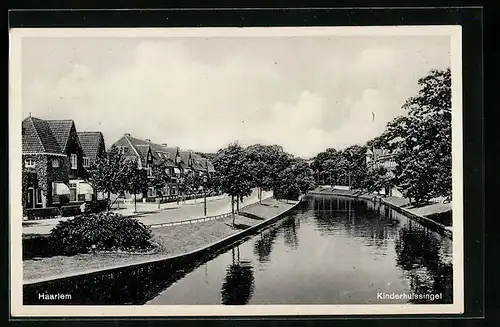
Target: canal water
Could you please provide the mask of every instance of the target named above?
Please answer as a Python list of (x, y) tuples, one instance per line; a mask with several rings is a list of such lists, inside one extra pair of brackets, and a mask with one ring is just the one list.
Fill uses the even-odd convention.
[(436, 294), (432, 302), (429, 297), (420, 302), (451, 303), (452, 298), (451, 285), (452, 277), (451, 240), (445, 239), (385, 207), (364, 202), (356, 202), (349, 199), (335, 199), (324, 197), (309, 197), (299, 210), (291, 213), (279, 223), (247, 240), (199, 267), (146, 303), (149, 304), (349, 304), (386, 303), (406, 303), (408, 299), (392, 300), (377, 298), (378, 293), (400, 293)]
[[(317, 196), (309, 196), (295, 209), (274, 225), (223, 250), (219, 253), (172, 272), (167, 267), (155, 266), (133, 271), (125, 271), (92, 278), (83, 278), (69, 283), (46, 285), (45, 292), (75, 293), (75, 287), (83, 294), (72, 298), (79, 304), (149, 304), (153, 305), (206, 304), (337, 304), (452, 303), (452, 241), (384, 206), (367, 201)], [(24, 296), (25, 304), (37, 304), (28, 291)], [(386, 298), (398, 294), (405, 293), (407, 298)], [(410, 299), (412, 294), (418, 294), (422, 298)]]

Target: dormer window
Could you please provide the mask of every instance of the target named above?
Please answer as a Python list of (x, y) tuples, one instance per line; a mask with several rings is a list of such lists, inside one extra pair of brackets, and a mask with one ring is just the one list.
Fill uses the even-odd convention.
[(71, 169), (77, 170), (76, 169), (78, 168), (77, 161), (77, 155), (75, 154), (71, 154), (70, 157)]
[(117, 149), (118, 147), (118, 152), (122, 154), (126, 154), (124, 153), (128, 152), (128, 147), (126, 146), (118, 146)]

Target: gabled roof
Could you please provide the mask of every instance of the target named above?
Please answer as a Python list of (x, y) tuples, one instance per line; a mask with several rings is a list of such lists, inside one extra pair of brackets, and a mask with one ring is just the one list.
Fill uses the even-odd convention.
[(104, 146), (104, 140), (103, 136), (101, 132), (78, 132), (77, 134), (85, 156), (91, 160), (95, 160), (98, 154), (100, 145)]
[(46, 121), (50, 128), (56, 140), (60, 147), (60, 151), (64, 153), (67, 145), (71, 130), (74, 124), (74, 120), (46, 120)]
[[(169, 166), (176, 167), (175, 160), (178, 152), (181, 159), (179, 165), (183, 168), (189, 168), (188, 164), (190, 155), (193, 160), (192, 164), (192, 168), (201, 171), (206, 171), (205, 159), (200, 156), (199, 155), (189, 151), (181, 151), (175, 147), (171, 147), (136, 138), (127, 134), (123, 137), (125, 137), (134, 148), (139, 155), (141, 162), (146, 163), (147, 156), (150, 149), (154, 161), (159, 162), (164, 162)], [(209, 172), (214, 172), (215, 170), (212, 164), (208, 161)]]
[(30, 116), (22, 121), (22, 151), (26, 153), (55, 153), (60, 154), (62, 153), (61, 148), (54, 135), (47, 121), (36, 118)]

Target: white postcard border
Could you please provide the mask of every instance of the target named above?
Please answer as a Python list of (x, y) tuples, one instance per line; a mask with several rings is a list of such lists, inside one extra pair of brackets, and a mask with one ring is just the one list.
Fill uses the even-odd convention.
[[(225, 28), (66, 28), (10, 29), (9, 68), (9, 132), (10, 178), (9, 182), (10, 210), (10, 310), (12, 317), (68, 317), (72, 316), (89, 317), (116, 316), (121, 317), (149, 316), (153, 317), (170, 316), (233, 316), (340, 315), (423, 314), (458, 314), (464, 312), (463, 247), (463, 190), (462, 115), (462, 57), (461, 26), (434, 26), (305, 27)], [(115, 306), (82, 306), (76, 305), (58, 306), (50, 305), (46, 306), (22, 305), (22, 229), (21, 182), (22, 178), (21, 165), (21, 132), (22, 110), (21, 89), (22, 68), (21, 64), (22, 50), (22, 39), (29, 37), (90, 37), (94, 38), (111, 37), (236, 37), (359, 36), (438, 36), (450, 36), (451, 48), (452, 92), (452, 147), (453, 211), (453, 304), (412, 304), (394, 305), (390, 304), (350, 305), (256, 305), (234, 306), (213, 305)]]

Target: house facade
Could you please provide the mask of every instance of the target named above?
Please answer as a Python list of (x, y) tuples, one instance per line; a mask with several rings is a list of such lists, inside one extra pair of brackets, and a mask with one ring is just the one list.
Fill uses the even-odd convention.
[(391, 150), (383, 149), (374, 148), (366, 150), (366, 164), (369, 169), (375, 169), (381, 167), (383, 167), (390, 171), (393, 171), (397, 165), (395, 159), (395, 153), (390, 151)]
[(139, 167), (148, 171), (148, 176), (152, 176), (152, 170), (154, 165), (163, 164), (166, 168), (169, 180), (163, 189), (157, 189), (154, 187), (149, 187), (143, 197), (148, 198), (153, 198), (171, 195), (178, 195), (180, 192), (180, 185), (183, 179), (186, 174), (209, 175), (215, 171), (214, 167), (210, 161), (200, 156), (192, 151), (183, 151), (177, 147), (168, 146), (166, 143), (161, 144), (152, 142), (150, 139), (141, 139), (134, 137), (127, 133), (113, 144), (126, 158), (136, 160)]
[(56, 206), (79, 201), (86, 201), (86, 194), (93, 194), (92, 187), (85, 181), (86, 173), (83, 160), (84, 154), (78, 135), (75, 124), (73, 120), (43, 120), (31, 116), (22, 121), (22, 199), (24, 208), (35, 208)]
[[(82, 164), (86, 171), (87, 171), (94, 162), (99, 158), (105, 155), (106, 152), (104, 138), (102, 132), (89, 132), (78, 132), (78, 136), (83, 152)], [(104, 195), (100, 192), (94, 190), (93, 194), (85, 193), (85, 201), (90, 201), (93, 199), (105, 199)], [(85, 180), (82, 181), (79, 181), (79, 188), (88, 187), (80, 183), (85, 183)], [(85, 175), (86, 179), (89, 176)]]

